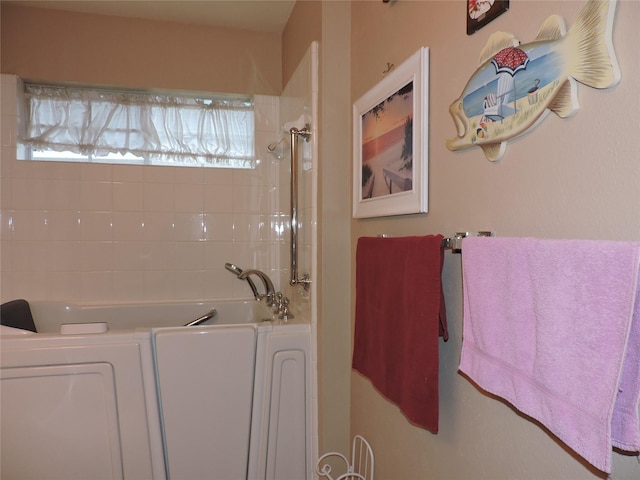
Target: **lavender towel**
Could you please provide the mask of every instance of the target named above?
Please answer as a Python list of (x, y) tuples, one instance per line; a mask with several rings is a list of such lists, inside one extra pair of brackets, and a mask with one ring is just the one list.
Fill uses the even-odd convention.
[(638, 417), (638, 404), (640, 400), (640, 295), (639, 291), (640, 244), (627, 242), (572, 240), (548, 240), (529, 238), (474, 238), (463, 239), (464, 328), (460, 370), (481, 388), (506, 400), (523, 413), (538, 420), (568, 446), (598, 469), (610, 474), (612, 445), (628, 451), (640, 451), (640, 421)]

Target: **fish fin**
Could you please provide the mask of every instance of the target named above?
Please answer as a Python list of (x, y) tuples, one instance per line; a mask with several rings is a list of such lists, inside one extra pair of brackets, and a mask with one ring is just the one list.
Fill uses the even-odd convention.
[(480, 145), (487, 159), (492, 162), (496, 162), (502, 158), (506, 150), (506, 142), (502, 142), (500, 143), (493, 143)]
[(569, 77), (559, 89), (556, 95), (547, 108), (555, 113), (562, 118), (567, 118), (576, 112), (579, 108), (577, 89), (577, 84), (575, 80)]
[(480, 53), (479, 66), (490, 60), (496, 53), (505, 48), (518, 46), (520, 43), (516, 37), (512, 34), (498, 31), (492, 34), (489, 38), (485, 46)]
[(569, 53), (569, 74), (581, 83), (594, 88), (606, 88), (616, 85), (620, 79), (620, 73), (613, 46), (612, 37), (613, 22), (615, 13), (616, 0), (603, 1), (599, 0), (589, 0), (580, 13), (576, 21), (567, 34)]
[(557, 15), (552, 15), (543, 23), (539, 30), (537, 35), (536, 40), (541, 41), (546, 41), (555, 40), (562, 37), (566, 34), (566, 24), (564, 20), (561, 16)]

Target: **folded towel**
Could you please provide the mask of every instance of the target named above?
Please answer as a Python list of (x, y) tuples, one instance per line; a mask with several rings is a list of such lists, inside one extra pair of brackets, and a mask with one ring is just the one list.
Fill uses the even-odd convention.
[(506, 400), (523, 413), (539, 421), (568, 446), (597, 468), (605, 472), (611, 472), (611, 445), (631, 451), (640, 450), (640, 429), (638, 415), (640, 396), (640, 299), (639, 293), (640, 243), (607, 241), (488, 238), (474, 237), (463, 240), (464, 328), (460, 370), (481, 388)]
[(364, 237), (358, 240), (356, 259), (356, 314), (354, 338), (353, 368), (369, 378), (378, 391), (399, 407), (408, 420), (434, 433), (438, 432), (438, 334), (447, 338), (446, 318), (442, 293), (441, 276), (443, 256), (441, 235), (417, 237), (385, 238)]

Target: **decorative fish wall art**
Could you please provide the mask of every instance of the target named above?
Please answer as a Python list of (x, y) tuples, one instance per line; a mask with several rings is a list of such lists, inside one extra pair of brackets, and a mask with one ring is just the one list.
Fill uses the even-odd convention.
[(503, 32), (492, 33), (480, 56), (480, 65), (465, 87), (460, 97), (451, 104), (449, 110), (457, 130), (457, 136), (446, 141), (447, 149), (454, 151), (480, 146), (489, 161), (499, 161), (505, 153), (507, 141), (523, 133), (538, 123), (551, 111), (564, 119), (579, 110), (577, 82), (595, 88), (602, 89), (616, 85), (621, 78), (612, 42), (612, 28), (617, 0), (588, 0), (568, 33), (562, 16), (553, 15), (544, 22), (533, 42), (523, 45), (511, 34)]

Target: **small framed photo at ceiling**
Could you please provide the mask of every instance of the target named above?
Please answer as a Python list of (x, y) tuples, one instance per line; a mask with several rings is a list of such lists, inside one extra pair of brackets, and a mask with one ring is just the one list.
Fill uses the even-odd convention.
[(372, 89), (353, 104), (353, 183), (353, 218), (375, 217), (428, 212), (428, 104), (429, 50), (425, 46), (400, 65), (392, 70)]
[(486, 25), (503, 13), (507, 11), (509, 7), (509, 0), (467, 0), (467, 34), (470, 35)]

